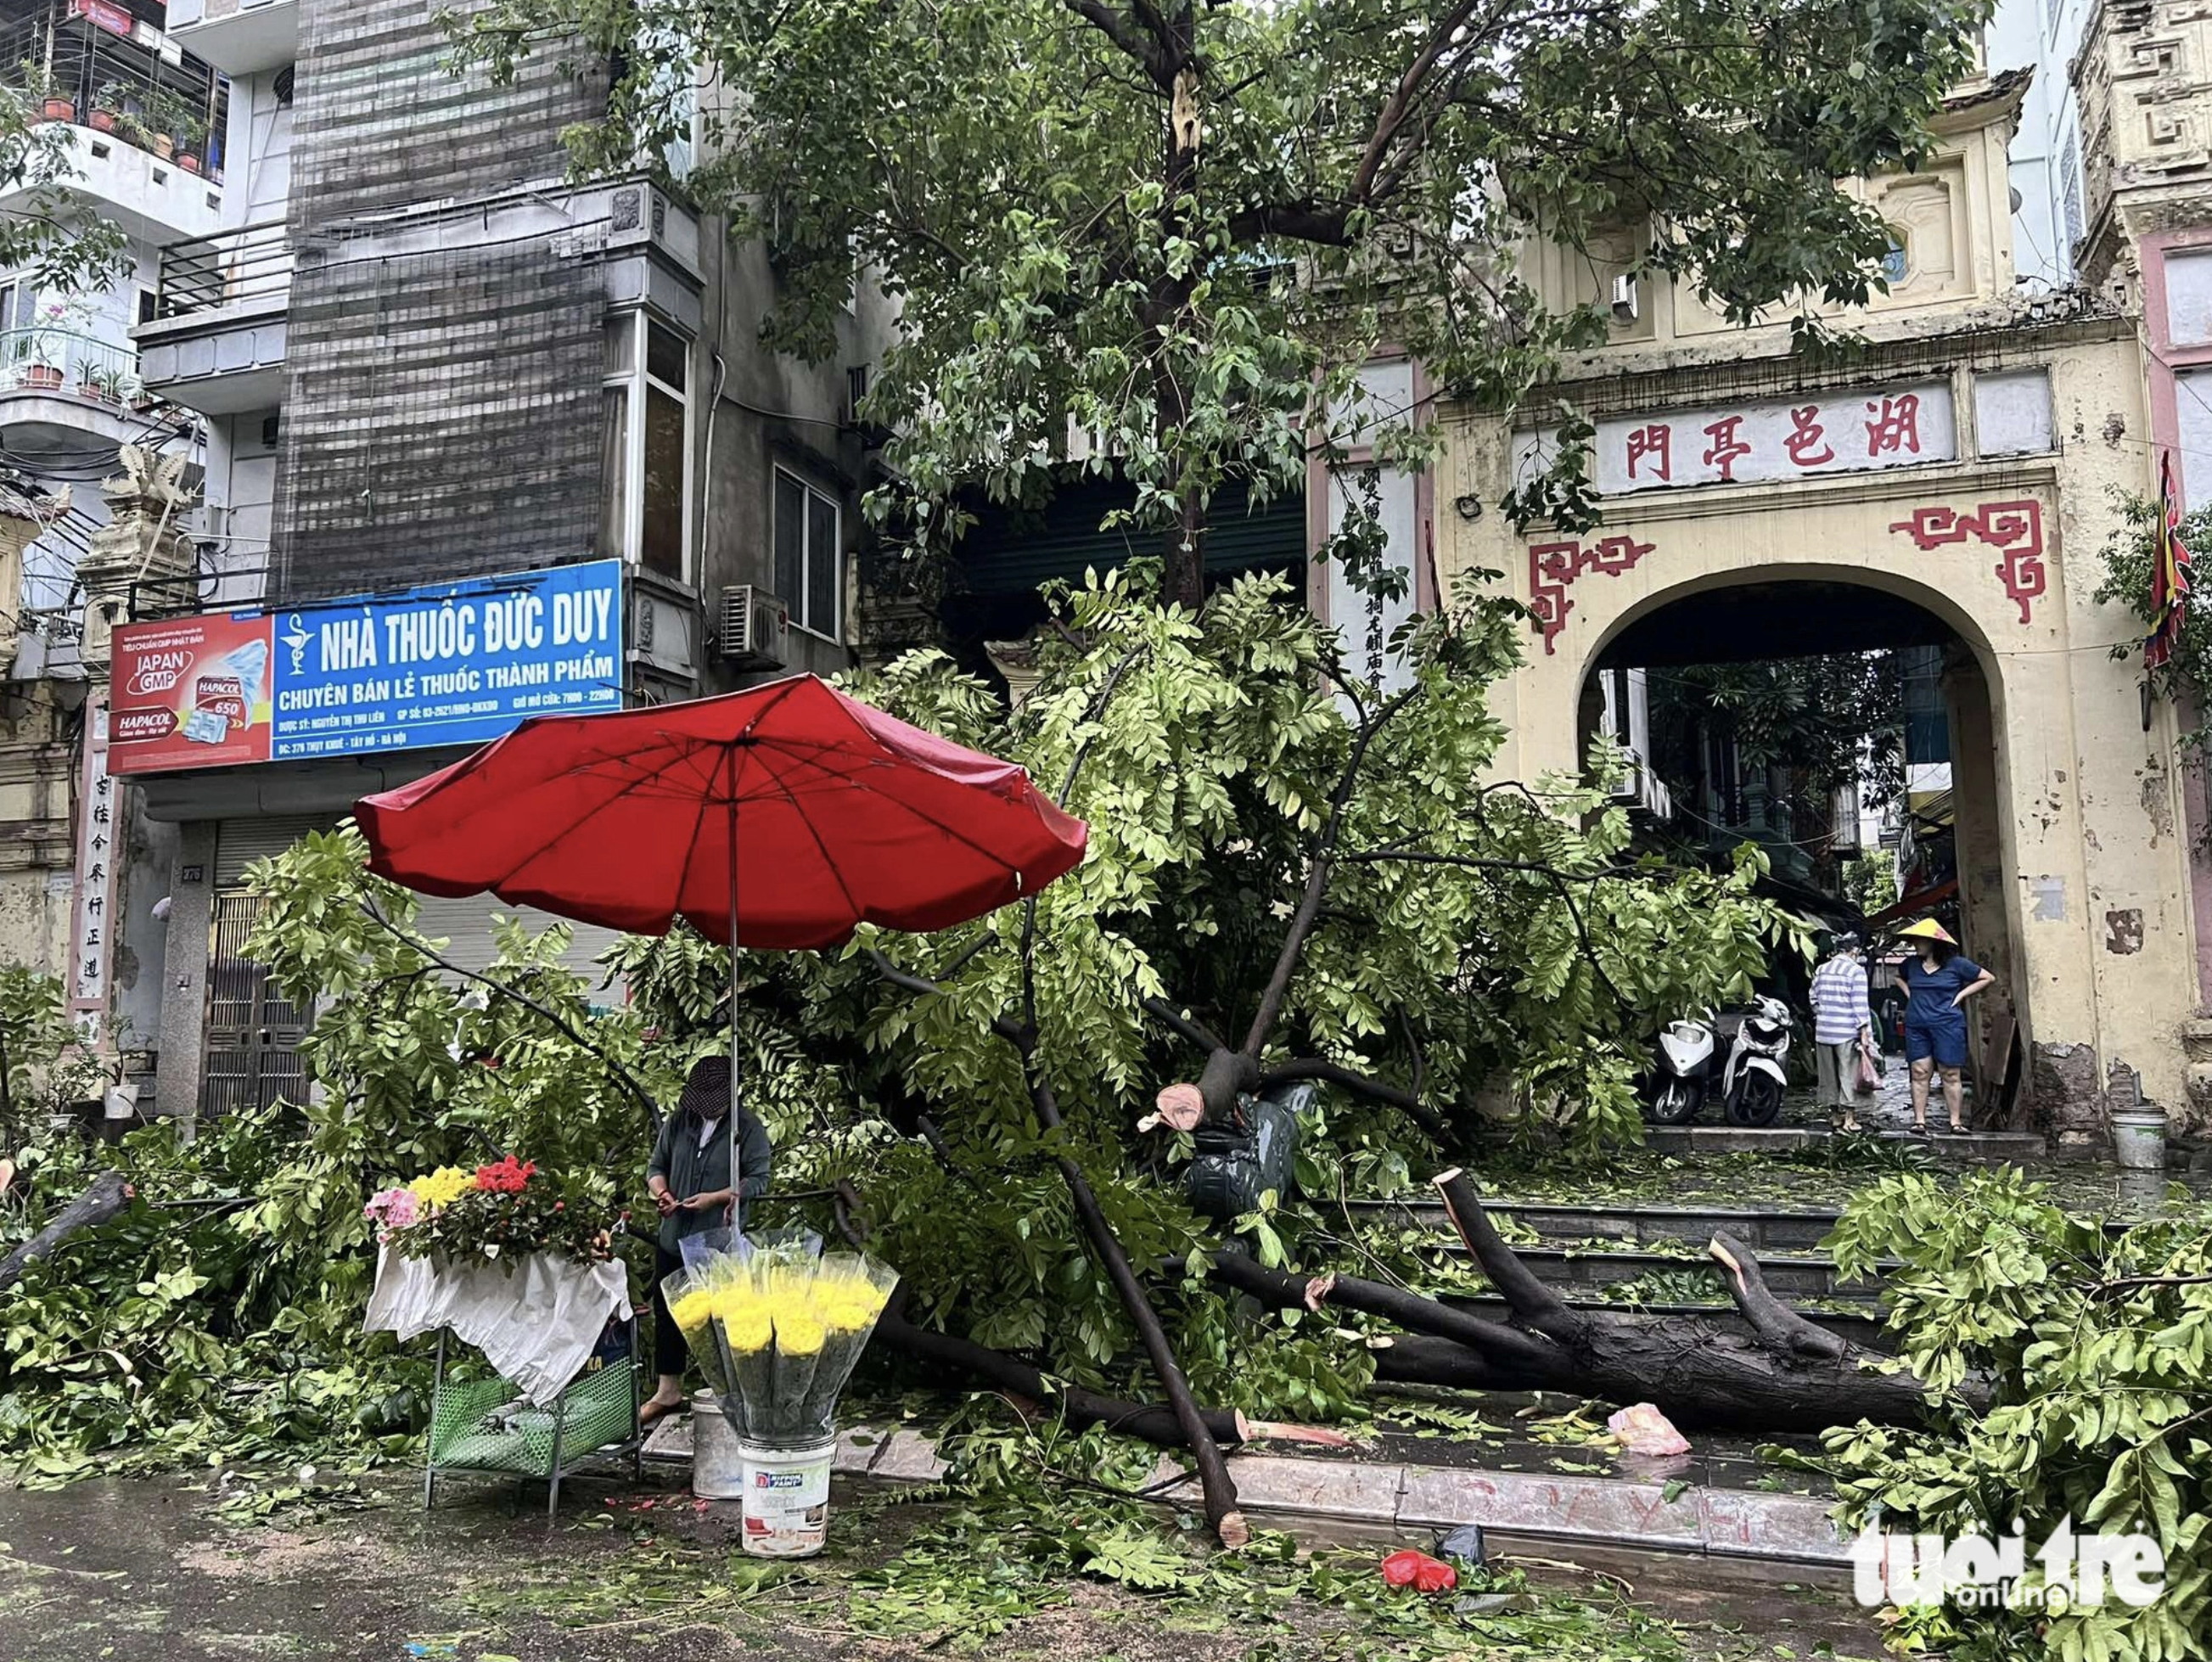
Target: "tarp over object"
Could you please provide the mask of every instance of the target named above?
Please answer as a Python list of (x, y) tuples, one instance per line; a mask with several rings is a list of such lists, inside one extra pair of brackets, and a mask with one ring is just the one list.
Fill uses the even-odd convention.
[(377, 1281), (364, 1318), (364, 1332), (390, 1331), (404, 1340), (445, 1327), (475, 1348), (534, 1406), (549, 1407), (584, 1368), (611, 1318), (628, 1318), (632, 1313), (626, 1270), (617, 1260), (587, 1264), (542, 1251), (514, 1261), (483, 1261), (465, 1266), (404, 1257), (386, 1248), (380, 1255)]

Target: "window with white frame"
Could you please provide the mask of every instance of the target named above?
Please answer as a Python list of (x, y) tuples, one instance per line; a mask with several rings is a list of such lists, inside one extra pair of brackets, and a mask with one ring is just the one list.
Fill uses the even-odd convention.
[(774, 472), (773, 527), (776, 592), (787, 604), (791, 623), (832, 641), (842, 641), (842, 556), (838, 502), (790, 472), (778, 467)]
[(606, 328), (606, 362), (603, 388), (603, 552), (622, 556), (679, 582), (689, 579), (690, 439), (689, 396), (690, 340), (665, 322), (642, 313), (630, 313), (611, 320)]

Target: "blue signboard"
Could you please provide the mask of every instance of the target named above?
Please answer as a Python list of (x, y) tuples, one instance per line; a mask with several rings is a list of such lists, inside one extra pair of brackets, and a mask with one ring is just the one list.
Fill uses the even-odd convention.
[(620, 709), (623, 700), (622, 561), (610, 560), (360, 599), (273, 614), (270, 758), (278, 761), (363, 752), (484, 742), (537, 714), (573, 715)]

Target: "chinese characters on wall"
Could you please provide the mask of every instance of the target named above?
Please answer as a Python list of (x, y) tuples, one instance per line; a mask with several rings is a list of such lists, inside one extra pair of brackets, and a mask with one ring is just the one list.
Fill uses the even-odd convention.
[(1535, 627), (1543, 638), (1546, 654), (1553, 654), (1555, 639), (1563, 630), (1574, 604), (1566, 591), (1584, 571), (1613, 576), (1631, 569), (1654, 549), (1655, 545), (1618, 533), (1586, 545), (1572, 539), (1534, 545), (1528, 550), (1530, 603)]
[[(1959, 448), (1951, 389), (1945, 382), (1899, 388), (1820, 393), (1793, 399), (1655, 414), (1640, 412), (1601, 419), (1593, 441), (1593, 479), (1600, 495), (1618, 496), (1655, 490), (1766, 482), (1812, 475), (1869, 471), (1956, 460)], [(1549, 440), (1530, 435), (1522, 439), (1519, 460), (1522, 475), (1541, 465)]]
[(119, 843), (118, 801), (107, 766), (108, 709), (104, 697), (88, 703), (76, 860), (76, 882), (72, 962), (68, 977), (71, 1020), (90, 1037), (97, 1035), (106, 1012), (112, 941), (117, 926), (113, 913), (117, 886), (114, 874)]
[[(2016, 498), (1960, 507), (1941, 502), (1919, 505), (1887, 527), (1893, 534), (1905, 535), (1923, 555), (1968, 547), (1993, 551), (1997, 557), (1985, 569), (2018, 612), (2022, 626), (2033, 623), (2033, 605), (2049, 588), (2044, 508), (2039, 499)], [(1616, 576), (1634, 568), (1655, 550), (1656, 544), (1619, 531), (1587, 542), (1570, 538), (1531, 544), (1528, 548), (1528, 596), (1533, 625), (1551, 655), (1575, 606), (1568, 591), (1583, 575)], [(1951, 588), (1958, 569), (1932, 561), (1923, 566), (1908, 558), (1905, 564), (1909, 574)]]

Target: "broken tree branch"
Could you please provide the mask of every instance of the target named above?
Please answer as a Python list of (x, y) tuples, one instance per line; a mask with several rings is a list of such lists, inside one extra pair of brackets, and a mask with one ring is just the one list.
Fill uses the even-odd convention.
[(1584, 1316), (1569, 1307), (1524, 1264), (1499, 1236), (1461, 1170), (1455, 1167), (1431, 1178), (1464, 1245), (1516, 1317), (1534, 1329), (1565, 1344), (1581, 1341), (1589, 1323)]
[(1405, 1112), (1433, 1137), (1442, 1141), (1449, 1130), (1444, 1117), (1422, 1103), (1419, 1094), (1336, 1063), (1316, 1058), (1298, 1058), (1261, 1068), (1258, 1081), (1262, 1089), (1279, 1083), (1310, 1081), (1330, 1083)]
[(1530, 1334), (1446, 1306), (1417, 1293), (1340, 1274), (1306, 1278), (1269, 1269), (1241, 1254), (1222, 1251), (1212, 1256), (1211, 1278), (1278, 1308), (1317, 1311), (1326, 1305), (1379, 1316), (1412, 1331), (1449, 1341), (1483, 1357), (1493, 1368), (1504, 1365), (1515, 1376), (1532, 1382), (1516, 1388), (1539, 1388), (1534, 1382), (1540, 1380), (1567, 1389), (1574, 1384), (1571, 1360), (1556, 1346)]
[(1141, 1006), (1146, 1011), (1197, 1048), (1208, 1052), (1228, 1048), (1221, 1039), (1194, 1018), (1165, 1000), (1148, 996), (1141, 1001)]
[[(1237, 1506), (1237, 1494), (1218, 1446), (1197, 1405), (1162, 1323), (1147, 1299), (1122, 1246), (1098, 1203), (1086, 1176), (1071, 1156), (1062, 1153), (1054, 1156), (1070, 1192), (1079, 1221), (1139, 1334), (1154, 1372), (1168, 1397), (1197, 1467), (1209, 1522), (1224, 1545), (1234, 1548), (1248, 1543), (1251, 1532)], [(1051, 1135), (1064, 1129), (1054, 1093), (1036, 1055), (1033, 1034), (1022, 1048), (1032, 1105), (1041, 1127)]]
[(1817, 1325), (1784, 1304), (1767, 1288), (1757, 1262), (1747, 1248), (1725, 1233), (1714, 1235), (1709, 1245), (1709, 1255), (1726, 1270), (1731, 1299), (1763, 1341), (1802, 1355), (1840, 1359), (1849, 1348), (1839, 1336)]
[(77, 1198), (57, 1214), (41, 1230), (0, 1261), (0, 1290), (15, 1284), (31, 1263), (48, 1257), (71, 1235), (107, 1221), (125, 1208), (134, 1193), (119, 1172), (110, 1170), (100, 1174)]
[[(1335, 864), (1335, 854), (1361, 768), (1375, 740), (1422, 690), (1418, 683), (1395, 696), (1361, 726), (1332, 797), (1329, 815), (1311, 850), (1306, 884), (1289, 927), (1273, 971), (1264, 990), (1242, 1050), (1244, 1055), (1257, 1060), (1280, 1013), (1305, 945), (1314, 928)], [(1209, 1111), (1232, 1105), (1208, 1103)]]

